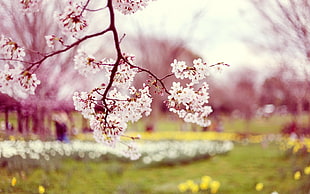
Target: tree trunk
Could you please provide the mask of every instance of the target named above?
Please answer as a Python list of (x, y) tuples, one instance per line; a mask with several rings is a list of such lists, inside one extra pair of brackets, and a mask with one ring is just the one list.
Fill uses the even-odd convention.
[(9, 129), (9, 110), (6, 106), (5, 111), (5, 130), (8, 131)]
[(18, 127), (18, 131), (21, 133), (23, 133), (23, 126), (24, 116), (23, 115), (20, 107), (18, 107), (17, 110), (17, 117)]
[(29, 133), (29, 116), (30, 115), (26, 114), (24, 120), (24, 126), (25, 124), (24, 128), (25, 130), (24, 131), (26, 134), (27, 136)]

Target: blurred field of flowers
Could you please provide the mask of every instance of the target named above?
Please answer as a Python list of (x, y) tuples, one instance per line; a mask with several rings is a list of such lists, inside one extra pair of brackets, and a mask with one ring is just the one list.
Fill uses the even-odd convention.
[[(309, 192), (310, 175), (310, 139), (305, 137), (301, 138), (276, 134), (250, 134), (217, 132), (162, 131), (153, 133), (144, 132), (140, 133), (139, 148), (142, 154), (141, 158), (136, 161), (131, 161), (121, 156), (120, 151), (100, 145), (92, 140), (91, 133), (76, 134), (68, 144), (57, 141), (42, 141), (32, 137), (26, 140), (20, 136), (3, 136), (0, 145), (0, 163), (1, 169), (0, 173), (3, 178), (0, 182), (1, 193), (56, 193), (61, 191), (65, 193), (82, 193), (86, 190), (78, 184), (91, 184), (88, 193), (176, 193), (180, 192), (193, 193), (303, 193)], [(136, 136), (136, 132), (130, 134)], [(237, 184), (241, 188), (236, 188)]]

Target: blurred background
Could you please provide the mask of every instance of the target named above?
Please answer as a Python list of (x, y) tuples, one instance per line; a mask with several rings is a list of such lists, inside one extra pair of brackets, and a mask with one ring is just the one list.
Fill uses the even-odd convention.
[[(309, 113), (310, 91), (309, 69), (310, 57), (310, 0), (269, 1), (265, 0), (220, 0), (216, 1), (206, 0), (183, 1), (173, 0), (158, 0), (150, 2), (148, 8), (133, 15), (125, 16), (116, 12), (116, 23), (122, 40), (121, 45), (124, 52), (135, 54), (138, 65), (150, 70), (161, 78), (170, 73), (170, 64), (174, 59), (183, 60), (189, 64), (198, 57), (202, 58), (209, 64), (224, 62), (231, 66), (218, 73), (212, 74), (208, 80), (210, 87), (210, 104), (214, 110), (210, 117), (212, 125), (207, 128), (186, 124), (165, 109), (165, 96), (154, 95), (152, 113), (149, 117), (129, 126), (129, 133), (139, 133), (149, 141), (188, 139), (195, 141), (200, 140), (232, 141), (236, 143), (229, 156), (211, 160), (209, 152), (201, 157), (165, 163), (161, 167), (165, 169), (150, 168), (166, 175), (172, 180), (158, 181), (157, 175), (150, 175), (153, 187), (139, 179), (134, 184), (124, 178), (134, 171), (145, 171), (144, 165), (137, 170), (128, 161), (103, 158), (111, 167), (111, 173), (107, 167), (87, 159), (90, 166), (83, 170), (92, 173), (97, 168), (102, 168), (106, 179), (115, 181), (103, 184), (97, 182), (90, 193), (114, 192), (125, 193), (130, 187), (134, 190), (126, 193), (173, 193), (182, 191), (177, 184), (190, 179), (196, 180), (205, 175), (220, 178), (222, 193), (240, 193), (236, 187), (247, 193), (258, 192), (256, 184), (264, 180), (265, 192), (282, 191), (281, 193), (309, 193), (309, 176), (296, 184), (295, 172), (307, 175), (302, 169), (310, 164), (309, 149), (310, 117)], [(88, 122), (78, 113), (74, 111), (72, 96), (75, 91), (87, 91), (108, 79), (99, 75), (87, 79), (79, 75), (73, 68), (73, 58), (78, 48), (46, 60), (36, 73), (41, 82), (35, 95), (23, 100), (17, 101), (4, 94), (0, 94), (0, 107), (1, 137), (3, 141), (20, 139), (48, 141), (59, 140), (55, 126), (54, 113), (60, 113), (67, 124), (66, 141), (82, 140), (92, 141)], [(0, 2), (1, 34), (12, 38), (29, 51), (26, 60), (36, 60), (41, 56), (35, 51), (52, 52), (45, 44), (45, 35), (60, 33), (59, 26), (50, 18), (54, 10), (62, 10), (66, 5), (65, 1), (56, 0), (49, 3), (43, 3), (44, 9), (34, 14), (16, 14), (17, 6), (14, 2)], [(26, 181), (25, 185), (17, 189), (3, 180), (1, 184), (5, 192), (26, 192), (25, 187), (35, 187), (41, 182), (47, 193), (52, 187), (52, 179), (46, 171), (65, 168), (72, 165), (79, 169), (79, 164), (71, 160), (60, 167), (56, 165), (47, 167), (37, 164), (44, 175), (34, 175), (24, 169), (28, 164), (10, 166), (8, 160), (0, 155), (1, 159), (1, 171), (10, 182), (13, 176)], [(111, 37), (106, 36), (90, 39), (79, 46), (99, 59), (114, 56)], [(89, 12), (90, 26), (86, 33), (94, 33), (108, 26), (107, 12), (98, 13)], [(219, 170), (226, 167), (241, 178), (234, 180), (228, 178)], [(133, 83), (138, 87), (149, 78), (147, 74), (140, 74)], [(93, 8), (102, 7), (104, 0), (91, 3)], [(181, 173), (178, 163), (190, 163)], [(185, 191), (192, 192), (194, 187), (189, 182)], [(249, 171), (249, 175), (238, 169), (245, 167)], [(169, 78), (166, 82), (168, 88), (174, 80)], [(110, 184), (111, 190), (104, 190), (105, 184)], [(250, 158), (249, 153), (255, 153), (258, 158)], [(33, 176), (38, 178), (37, 182), (28, 178)], [(62, 177), (72, 186), (77, 185)], [(62, 188), (71, 193), (64, 183)], [(261, 175), (257, 172), (263, 168)], [(99, 175), (94, 174), (92, 180)], [(266, 151), (265, 146), (271, 146)], [(206, 189), (205, 193), (213, 191)], [(274, 164), (267, 165), (267, 161)]]

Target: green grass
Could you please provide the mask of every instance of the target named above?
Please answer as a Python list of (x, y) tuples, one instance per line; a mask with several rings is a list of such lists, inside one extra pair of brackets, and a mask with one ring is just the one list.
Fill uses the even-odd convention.
[[(306, 162), (305, 158), (291, 157), (285, 157), (284, 153), (278, 149), (278, 145), (271, 145), (267, 148), (263, 148), (257, 144), (249, 144), (247, 145), (236, 145), (235, 149), (226, 155), (215, 156), (210, 159), (197, 161), (186, 165), (166, 166), (143, 168), (136, 163), (125, 163), (114, 161), (103, 161), (99, 162), (83, 161), (77, 161), (70, 159), (63, 160), (58, 168), (45, 170), (43, 169), (38, 169), (31, 171), (8, 172), (5, 168), (1, 168), (0, 173), (1, 177), (0, 186), (2, 192), (9, 193), (37, 193), (37, 189), (39, 185), (43, 185), (46, 189), (47, 193), (75, 193), (73, 194), (85, 193), (178, 193), (177, 185), (189, 179), (197, 181), (203, 176), (207, 175), (221, 182), (220, 193), (236, 194), (245, 193), (249, 194), (260, 193), (255, 190), (255, 184), (261, 181), (264, 185), (263, 193), (270, 193), (275, 190), (282, 194), (289, 193), (299, 194), (307, 193), (299, 188), (305, 181), (309, 181), (310, 177), (303, 175), (301, 179), (297, 181), (292, 179), (294, 170), (303, 168)], [(14, 175), (17, 179), (17, 185), (14, 187), (10, 186), (10, 180)]]
[(241, 132), (262, 133), (279, 133), (284, 125), (289, 122), (290, 122), (292, 118), (288, 115), (282, 116), (277, 115), (269, 118), (256, 118), (251, 120), (247, 122), (246, 120), (242, 119), (233, 119), (225, 117), (223, 121), (224, 128), (226, 132)]
[[(305, 156), (301, 157), (294, 156), (286, 157), (283, 151), (278, 150), (278, 145), (270, 145), (266, 148), (262, 148), (260, 144), (249, 144), (245, 145), (237, 144), (235, 148), (226, 155), (215, 156), (210, 159), (197, 161), (186, 165), (168, 166), (161, 166), (149, 168), (142, 168), (138, 163), (122, 163), (118, 161), (102, 161), (98, 162), (90, 161), (78, 161), (71, 159), (67, 159), (62, 161), (52, 160), (58, 165), (50, 165), (52, 168), (29, 169), (14, 171), (8, 169), (4, 167), (0, 167), (0, 193), (38, 193), (38, 186), (43, 185), (46, 189), (46, 193), (72, 193), (76, 194), (83, 193), (135, 193), (178, 193), (177, 185), (189, 179), (197, 181), (203, 176), (207, 175), (221, 182), (220, 194), (243, 194), (270, 193), (275, 190), (282, 194), (301, 194), (308, 193), (309, 189), (301, 188), (302, 185), (309, 185), (310, 179), (310, 175), (307, 176), (303, 175), (301, 179), (297, 181), (293, 179), (293, 173), (297, 170), (302, 170), (305, 166), (310, 164), (310, 159), (309, 154)], [(249, 132), (260, 133), (278, 133), (283, 125), (291, 120), (290, 116), (275, 116), (268, 119), (258, 118), (251, 120), (249, 124)], [(183, 123), (179, 120), (171, 117), (162, 118), (157, 124), (155, 130), (162, 131), (179, 131)], [(244, 120), (240, 119), (232, 119), (224, 117), (223, 120), (224, 130), (227, 132), (244, 132), (246, 124)], [(131, 130), (142, 131), (146, 128), (143, 120), (130, 126)], [(264, 185), (263, 191), (259, 192), (255, 190), (255, 184), (261, 181)], [(15, 187), (11, 187), (10, 182), (14, 175), (17, 179), (17, 183)], [(80, 127), (81, 120), (79, 115), (73, 114)], [(12, 121), (16, 122), (13, 115)]]
[[(239, 132), (262, 133), (279, 133), (284, 125), (292, 121), (293, 116), (289, 115), (275, 115), (269, 118), (257, 117), (252, 119), (248, 121), (241, 118), (221, 117), (221, 121), (223, 126), (223, 130), (226, 132)], [(155, 131), (178, 131), (184, 129), (189, 131), (194, 130), (200, 131), (202, 128), (194, 124), (185, 123), (174, 115), (161, 116), (159, 120), (155, 125)], [(142, 119), (136, 123), (129, 125), (129, 130), (140, 131), (144, 131), (148, 119)], [(307, 122), (309, 115), (303, 115), (298, 118), (304, 123), (308, 123)], [(211, 117), (211, 122), (215, 123), (215, 122)]]

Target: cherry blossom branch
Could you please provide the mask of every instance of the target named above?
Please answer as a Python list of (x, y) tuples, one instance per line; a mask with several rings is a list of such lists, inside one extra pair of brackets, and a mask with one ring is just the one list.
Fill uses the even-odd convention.
[(87, 7), (90, 2), (90, 0), (87, 0), (87, 1), (83, 7), (81, 12), (80, 15), (81, 17), (84, 11), (85, 11)]
[(120, 60), (123, 58), (119, 42), (118, 33), (115, 24), (115, 16), (113, 7), (112, 0), (108, 0), (107, 5), (108, 11), (109, 9), (110, 19), (110, 25), (108, 29), (111, 31), (112, 31), (114, 41), (114, 45), (116, 50), (117, 56), (116, 62), (114, 64), (113, 68), (112, 68), (110, 77), (109, 82), (104, 93), (102, 97), (102, 99), (103, 101), (106, 97), (108, 93), (108, 92), (112, 86), (115, 75), (117, 71)]
[[(35, 74), (28, 71), (34, 71), (42, 65), (47, 59), (68, 51), (78, 46), (83, 42), (92, 38), (104, 35), (111, 31), (115, 55), (114, 59), (103, 59), (98, 61), (80, 48), (74, 58), (74, 68), (78, 70), (83, 75), (87, 76), (91, 73), (96, 73), (101, 71), (109, 79), (89, 92), (75, 92), (73, 96), (73, 101), (75, 110), (80, 111), (84, 117), (89, 120), (90, 127), (93, 131), (94, 137), (96, 141), (113, 147), (121, 141), (120, 137), (128, 137), (124, 133), (128, 126), (128, 122), (136, 122), (144, 116), (149, 116), (152, 110), (151, 105), (153, 100), (150, 91), (150, 87), (154, 87), (161, 90), (161, 95), (164, 90), (167, 95), (167, 105), (169, 110), (177, 114), (187, 122), (195, 123), (205, 127), (209, 125), (208, 115), (212, 112), (212, 108), (207, 105), (209, 97), (208, 89), (208, 85), (204, 80), (209, 74), (209, 67), (224, 65), (227, 64), (219, 63), (211, 66), (199, 59), (195, 59), (192, 66), (188, 66), (186, 62), (174, 60), (170, 65), (172, 68), (172, 73), (161, 78), (148, 69), (136, 65), (134, 60), (136, 56), (123, 53), (121, 47), (121, 43), (125, 36), (125, 34), (120, 38), (116, 26), (115, 15), (114, 11), (117, 10), (126, 15), (131, 14), (147, 6), (149, 0), (131, 0), (125, 1), (107, 0), (106, 7), (95, 10), (88, 9), (91, 0), (84, 0), (85, 3), (69, 1), (69, 4), (62, 13), (57, 13), (56, 17), (64, 33), (65, 33), (76, 39), (70, 45), (64, 44), (62, 37), (58, 37), (54, 34), (45, 36), (47, 42), (47, 46), (53, 48), (56, 42), (61, 43), (61, 49), (49, 53), (37, 52), (39, 59), (31, 62), (23, 61), (26, 54), (24, 48), (22, 48), (10, 38), (0, 36), (0, 60), (10, 60), (0, 72), (0, 79), (5, 83), (0, 86), (0, 91), (4, 91), (11, 95), (15, 95), (16, 91), (21, 90), (22, 96), (27, 97), (28, 94), (34, 94), (34, 90), (40, 83)], [(99, 32), (85, 36), (81, 34), (88, 25), (86, 15), (88, 11), (98, 11), (107, 8), (109, 16), (109, 26), (105, 29)], [(142, 72), (146, 73), (152, 81), (144, 83), (142, 88), (136, 89), (132, 84), (136, 74)], [(190, 82), (184, 86), (179, 82), (173, 82), (171, 88), (167, 89), (164, 81), (173, 75), (178, 79), (186, 79)], [(136, 159), (139, 155), (134, 145), (125, 143), (127, 148), (126, 155)], [(137, 137), (129, 137), (133, 140), (138, 139)], [(25, 63), (29, 67), (24, 67)]]
[[(122, 56), (122, 60), (124, 60), (127, 64), (133, 68), (135, 68), (142, 72), (145, 72), (151, 76), (157, 81), (161, 84), (162, 87), (169, 96), (170, 94), (170, 93), (166, 87), (163, 81), (165, 79), (166, 75), (164, 78), (163, 80), (163, 78), (161, 79), (156, 76), (156, 75), (149, 70), (132, 64), (127, 60), (123, 57)], [(171, 76), (175, 74), (171, 74), (167, 75), (167, 76)]]
[(103, 10), (107, 8), (107, 6), (104, 7), (96, 9), (91, 9), (85, 8), (86, 11), (94, 12)]
[(106, 33), (111, 30), (108, 28), (100, 32), (89, 35), (86, 36), (80, 39), (63, 49), (56, 51), (44, 56), (43, 58), (35, 62), (31, 62), (23, 61), (25, 63), (32, 64), (25, 70), (28, 71), (32, 68), (37, 65), (41, 65), (42, 63), (43, 62), (49, 58), (59, 54), (62, 53), (63, 53), (71, 49), (76, 46), (77, 46), (86, 40), (99, 36), (100, 36)]

